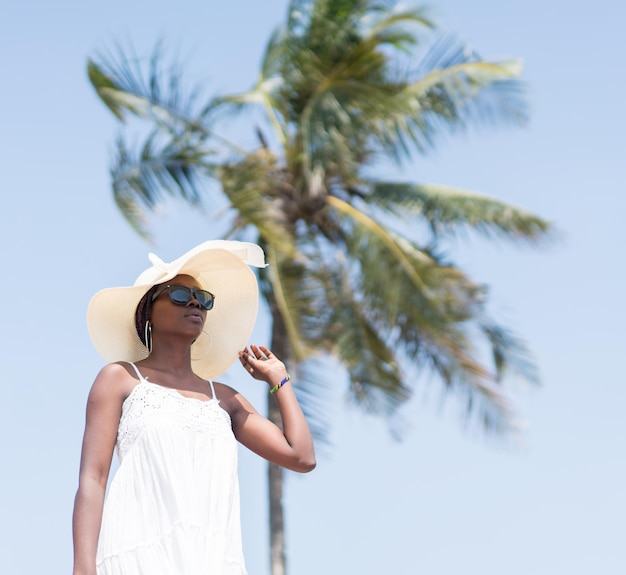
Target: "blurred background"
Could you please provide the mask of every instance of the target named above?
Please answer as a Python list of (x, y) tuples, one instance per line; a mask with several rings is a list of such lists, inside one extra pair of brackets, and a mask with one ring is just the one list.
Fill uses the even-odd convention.
[[(619, 50), (624, 9), (615, 1), (599, 0), (589, 7), (563, 1), (443, 0), (429, 4), (437, 21), (488, 59), (524, 58), (532, 118), (527, 128), (474, 131), (438, 142), (436, 151), (404, 167), (405, 179), (456, 185), (492, 195), (551, 220), (559, 233), (542, 250), (495, 244), (470, 236), (450, 246), (454, 259), (473, 277), (490, 285), (493, 312), (528, 342), (541, 373), (541, 388), (514, 387), (513, 400), (526, 425), (522, 442), (513, 446), (465, 432), (454, 402), (445, 401), (438, 385), (426, 380), (401, 413), (410, 424), (401, 443), (391, 438), (388, 423), (342, 405), (342, 378), (328, 395), (331, 428), (314, 473), (304, 476), (288, 475), (285, 496), (289, 574), (350, 573), (551, 575), (626, 572), (626, 551), (622, 543), (626, 510), (624, 331), (625, 195), (623, 50)], [(128, 284), (147, 266), (149, 250), (168, 260), (220, 231), (214, 220), (173, 202), (152, 220), (156, 245), (150, 246), (130, 229), (113, 203), (108, 172), (117, 125), (87, 83), (86, 60), (115, 41), (132, 41), (138, 54), (147, 56), (161, 37), (183, 58), (189, 79), (204, 79), (212, 92), (238, 92), (252, 87), (267, 38), (286, 13), (287, 1), (245, 2), (156, 1), (59, 2), (0, 0), (0, 199), (0, 254), (4, 269), (0, 286), (2, 311), (0, 447), (3, 458), (0, 495), (0, 570), (10, 574), (71, 573), (71, 513), (76, 486), (86, 395), (102, 361), (89, 342), (84, 315), (89, 298), (100, 288)], [(269, 574), (265, 464), (242, 448), (240, 454), (244, 549), (250, 575)], [(222, 378), (263, 408), (265, 392), (233, 368)], [(267, 316), (260, 317), (253, 340), (268, 341)]]

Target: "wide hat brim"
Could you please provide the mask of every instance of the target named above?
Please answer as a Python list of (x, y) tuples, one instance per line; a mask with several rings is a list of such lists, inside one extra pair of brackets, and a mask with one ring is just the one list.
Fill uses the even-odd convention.
[(87, 309), (87, 323), (90, 336), (95, 347), (107, 362), (125, 361), (136, 362), (148, 357), (149, 353), (137, 334), (135, 326), (135, 316), (138, 303), (144, 295), (152, 286), (166, 282), (178, 275), (183, 274), (193, 277), (202, 287), (215, 295), (214, 307), (207, 314), (203, 332), (191, 346), (192, 369), (200, 376), (206, 379), (212, 379), (225, 372), (236, 360), (240, 351), (246, 346), (255, 324), (258, 308), (258, 283), (255, 275), (249, 266), (265, 267), (264, 254), (260, 247), (251, 243), (221, 240), (212, 240), (199, 245), (171, 263), (165, 263), (152, 253), (149, 258), (153, 265), (140, 274), (133, 286), (104, 289), (93, 296)]

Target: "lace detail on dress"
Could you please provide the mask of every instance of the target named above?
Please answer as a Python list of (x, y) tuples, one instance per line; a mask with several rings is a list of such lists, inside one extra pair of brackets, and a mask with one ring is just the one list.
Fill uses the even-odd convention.
[(196, 433), (228, 434), (232, 435), (231, 421), (228, 413), (220, 407), (218, 399), (201, 400), (184, 396), (175, 390), (152, 383), (144, 380), (138, 383), (124, 402), (117, 437), (116, 448), (120, 462), (148, 426), (173, 426)]

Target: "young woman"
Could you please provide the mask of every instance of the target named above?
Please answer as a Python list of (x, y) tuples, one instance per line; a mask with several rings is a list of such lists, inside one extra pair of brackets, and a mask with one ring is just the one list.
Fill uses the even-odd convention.
[[(316, 465), (311, 433), (292, 389), (284, 364), (265, 346), (246, 345), (255, 321), (258, 304), (258, 286), (250, 265), (262, 267), (265, 259), (259, 246), (240, 242), (214, 241), (202, 244), (168, 265), (151, 254), (152, 267), (141, 274), (133, 286), (100, 291), (90, 302), (87, 316), (90, 335), (97, 349), (109, 363), (98, 374), (89, 393), (78, 488), (73, 515), (74, 553), (74, 575), (244, 575), (246, 571), (242, 553), (237, 470), (237, 441), (268, 460), (295, 471), (308, 472)], [(238, 359), (250, 376), (267, 383), (282, 415), (282, 430), (265, 418), (235, 389), (212, 380)], [(121, 463), (105, 494), (114, 449)]]

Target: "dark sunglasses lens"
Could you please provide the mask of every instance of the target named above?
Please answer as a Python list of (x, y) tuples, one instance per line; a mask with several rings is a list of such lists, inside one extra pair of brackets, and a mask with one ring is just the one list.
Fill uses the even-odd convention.
[(195, 297), (198, 302), (204, 309), (208, 310), (212, 309), (214, 300), (214, 296), (210, 292), (203, 290), (195, 290)]
[(168, 290), (170, 299), (172, 302), (178, 305), (186, 305), (190, 301), (191, 297), (190, 291), (186, 288), (182, 286), (174, 286)]

